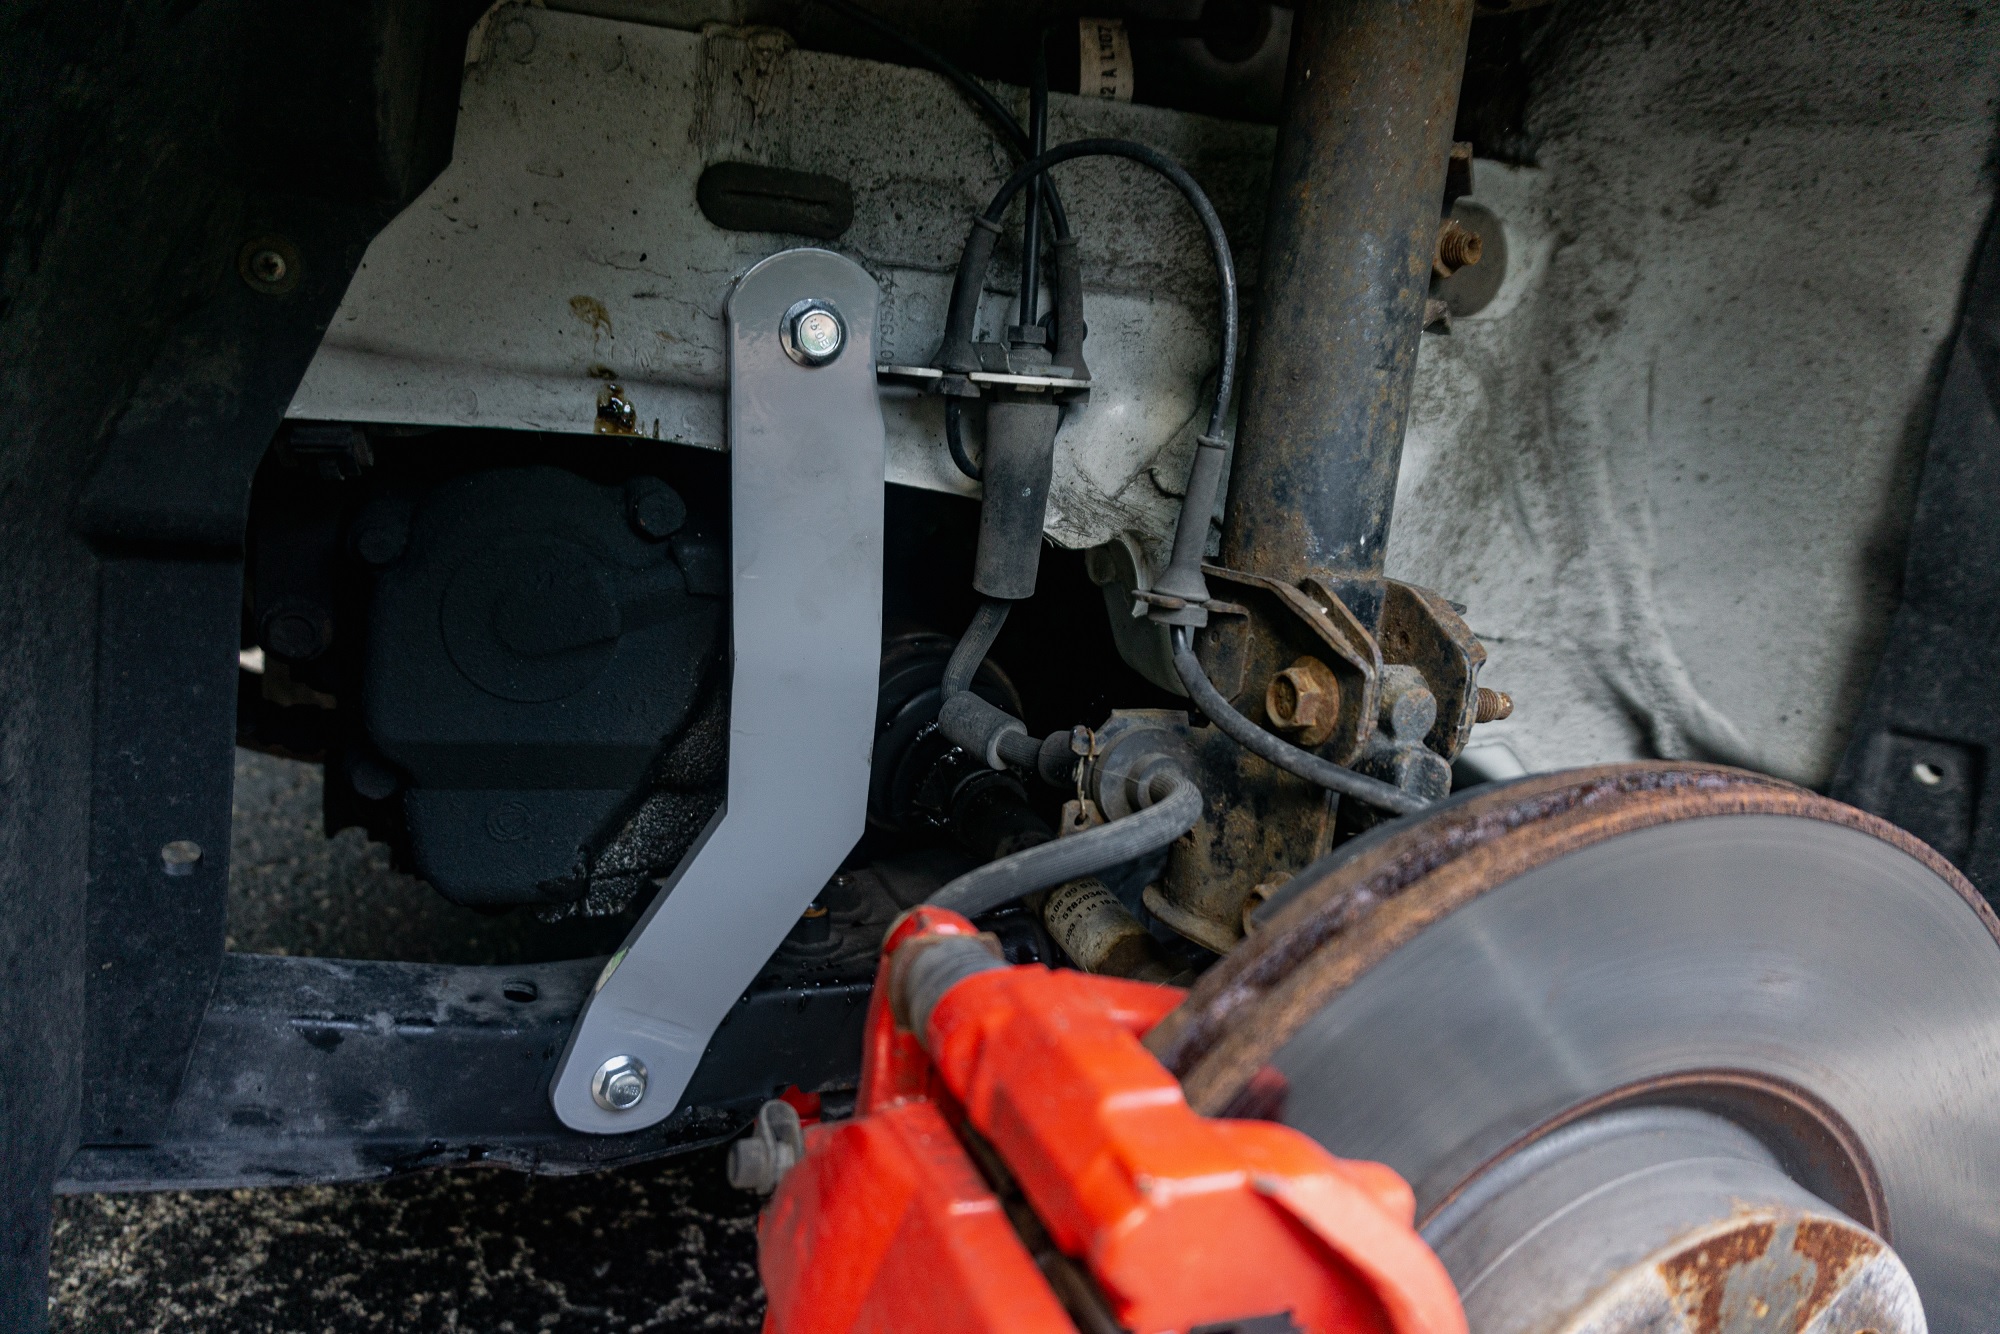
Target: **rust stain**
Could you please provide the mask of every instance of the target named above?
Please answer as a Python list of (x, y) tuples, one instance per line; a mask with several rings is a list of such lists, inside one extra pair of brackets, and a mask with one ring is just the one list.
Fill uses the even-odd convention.
[(571, 297), (569, 305), (573, 315), (591, 327), (594, 339), (599, 335), (614, 336), (610, 317), (606, 308), (600, 300), (585, 294)]
[(1873, 1238), (1858, 1230), (1825, 1220), (1802, 1219), (1797, 1226), (1792, 1250), (1815, 1265), (1814, 1285), (1799, 1307), (1793, 1331), (1803, 1331), (1813, 1319), (1844, 1287), (1851, 1272), (1878, 1254), (1882, 1248)]
[(1689, 1323), (1690, 1334), (1722, 1334), (1722, 1308), (1727, 1280), (1736, 1270), (1763, 1258), (1770, 1248), (1777, 1227), (1771, 1220), (1747, 1223), (1704, 1240), (1657, 1263), (1657, 1269)]
[(620, 384), (607, 381), (598, 394), (594, 425), (596, 434), (638, 435), (636, 410)]

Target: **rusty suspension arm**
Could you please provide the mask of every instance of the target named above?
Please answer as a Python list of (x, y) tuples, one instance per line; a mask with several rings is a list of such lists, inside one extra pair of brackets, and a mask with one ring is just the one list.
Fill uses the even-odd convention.
[(1290, 584), (1316, 577), (1347, 604), (1371, 632), (1378, 626), (1384, 595), (1384, 562), (1474, 0), (1351, 0), (1298, 6), (1260, 259), (1255, 354), (1244, 370), (1220, 564)]
[[(1221, 563), (1290, 585), (1315, 576), (1333, 590), (1371, 633), (1379, 624), (1384, 592), (1382, 563), (1437, 228), (1438, 209), (1473, 0), (1357, 0), (1351, 4), (1301, 6), (1295, 24), (1261, 267), (1257, 355), (1245, 373)], [(1150, 618), (1171, 627), (1176, 671), (1196, 703), (1239, 745), (1290, 773), (1401, 815), (1424, 808), (1425, 800), (1283, 742), (1237, 712), (1210, 683), (1191, 646), (1192, 631), (1207, 623), (1210, 598), (1200, 567), (1225, 463), (1223, 444), (1214, 426), (1196, 451), (1168, 570), (1155, 585)]]

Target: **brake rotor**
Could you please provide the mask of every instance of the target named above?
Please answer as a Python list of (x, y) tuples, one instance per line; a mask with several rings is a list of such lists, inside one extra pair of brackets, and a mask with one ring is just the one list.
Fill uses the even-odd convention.
[(1342, 1155), (1388, 1162), (1415, 1187), (1421, 1225), (1457, 1280), (1478, 1333), (1781, 1330), (1789, 1334), (1880, 1334), (1991, 1329), (2000, 1297), (2000, 924), (1962, 875), (1926, 845), (1871, 815), (1762, 776), (1706, 766), (1642, 763), (1573, 771), (1473, 791), (1424, 816), (1383, 827), (1308, 870), (1266, 905), (1248, 940), (1207, 974), (1148, 1040), (1202, 1112), (1243, 1114), (1281, 1096), (1279, 1116)]

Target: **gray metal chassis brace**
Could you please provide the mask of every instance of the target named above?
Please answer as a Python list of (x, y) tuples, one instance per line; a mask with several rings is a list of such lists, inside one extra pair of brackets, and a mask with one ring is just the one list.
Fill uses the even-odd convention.
[[(562, 1122), (577, 1131), (610, 1134), (641, 1130), (671, 1115), (720, 1022), (862, 834), (880, 665), (885, 441), (874, 363), (878, 285), (856, 263), (830, 252), (803, 248), (764, 259), (739, 280), (729, 298), (733, 665), (728, 788), (724, 806), (599, 978), (575, 1026), (550, 1087), (551, 1104)], [(795, 362), (780, 339), (788, 311), (803, 299), (823, 302), (839, 313), (847, 335), (837, 357), (822, 366)], [(643, 1067), (643, 1096), (622, 1111), (593, 1096), (597, 1072), (619, 1057)]]

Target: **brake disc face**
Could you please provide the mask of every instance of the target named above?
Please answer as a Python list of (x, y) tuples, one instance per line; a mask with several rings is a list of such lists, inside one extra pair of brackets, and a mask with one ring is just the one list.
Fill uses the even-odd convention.
[(1967, 882), (1931, 850), (1873, 817), (1760, 776), (1695, 766), (1641, 764), (1544, 776), (1467, 797), (1354, 843), (1280, 894), (1242, 949), (1217, 966), (1149, 1040), (1204, 1112), (1225, 1112), (1273, 1067), (1288, 1085), (1282, 1117), (1343, 1155), (1384, 1160), (1413, 1183), (1426, 1234), (1454, 1273), (1477, 1331), (1778, 1330), (1819, 1334), (1989, 1328), (2000, 1294), (2000, 926)]

